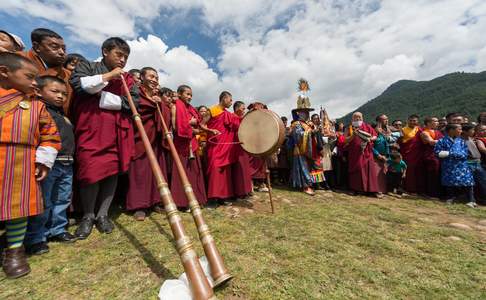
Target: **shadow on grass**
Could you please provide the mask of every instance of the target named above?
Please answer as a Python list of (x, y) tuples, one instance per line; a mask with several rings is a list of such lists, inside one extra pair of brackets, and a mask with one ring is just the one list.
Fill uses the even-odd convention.
[(150, 219), (154, 224), (157, 228), (160, 233), (169, 241), (170, 241), (174, 248), (176, 247), (176, 244), (174, 239), (172, 235), (166, 232), (162, 226), (158, 221), (151, 217), (147, 218)]
[(121, 224), (117, 220), (113, 220), (115, 226), (126, 236), (129, 241), (140, 253), (145, 262), (151, 270), (157, 277), (165, 279), (176, 278), (176, 276), (172, 273), (160, 263), (148, 249), (144, 246), (142, 244), (134, 235)]

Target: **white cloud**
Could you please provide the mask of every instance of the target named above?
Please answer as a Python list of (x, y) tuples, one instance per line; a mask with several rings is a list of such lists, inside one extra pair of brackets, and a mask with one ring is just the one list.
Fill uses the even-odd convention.
[[(268, 102), (278, 113), (287, 114), (295, 106), (296, 80), (303, 75), (312, 84), (311, 101), (315, 107), (324, 104), (331, 116), (339, 116), (353, 109), (382, 92), (388, 85), (399, 79), (427, 80), (453, 71), (482, 71), (486, 66), (486, 41), (483, 36), (486, 25), (486, 2), (481, 0), (445, 0), (441, 1), (415, 0), (410, 1), (392, 0), (383, 1), (377, 0), (293, 0), (271, 1), (260, 0), (238, 1), (214, 0), (173, 0), (157, 1), (123, 0), (74, 2), (66, 0), (49, 1), (3, 0), (0, 7), (10, 14), (25, 13), (65, 24), (75, 35), (89, 43), (98, 43), (109, 35), (121, 35), (133, 40), (130, 64), (137, 67), (152, 65), (164, 71), (161, 77), (167, 85), (174, 88), (183, 82), (194, 86), (195, 98), (199, 103), (214, 103), (223, 88), (232, 91), (235, 99), (258, 99)], [(155, 37), (135, 40), (143, 29), (149, 28), (152, 22), (165, 13), (184, 13), (198, 11), (203, 22), (198, 26), (202, 32), (218, 36), (221, 43), (221, 55), (217, 58), (218, 73), (211, 69), (203, 58), (184, 45), (171, 49), (161, 40)]]
[(404, 79), (417, 78), (418, 69), (423, 62), (422, 58), (418, 56), (409, 57), (402, 54), (389, 59), (386, 59), (383, 64), (373, 64), (368, 67), (364, 75), (363, 84), (367, 87), (374, 90), (383, 90), (392, 83), (399, 80)]
[(216, 103), (218, 94), (221, 88), (221, 84), (216, 73), (211, 69), (202, 57), (188, 49), (185, 45), (171, 49), (158, 37), (150, 35), (146, 39), (140, 38), (137, 40), (128, 41), (131, 51), (126, 69), (137, 68), (142, 68), (148, 66), (155, 68), (159, 71), (160, 84), (175, 90), (180, 84), (187, 84), (193, 88), (193, 97), (195, 105)]

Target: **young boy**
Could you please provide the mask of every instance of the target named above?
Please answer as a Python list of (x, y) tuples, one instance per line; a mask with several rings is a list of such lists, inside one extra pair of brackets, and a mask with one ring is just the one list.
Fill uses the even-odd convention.
[(441, 182), (446, 190), (446, 201), (448, 204), (452, 204), (458, 194), (459, 190), (463, 188), (467, 190), (468, 198), (468, 203), (475, 202), (473, 185), (474, 187), (474, 181), (472, 173), (467, 163), (468, 157), (468, 148), (463, 138), (460, 138), (462, 131), (461, 125), (457, 124), (448, 124), (445, 129), (445, 136), (436, 143), (434, 151), (441, 161)]
[[(467, 123), (462, 125), (462, 138), (464, 139), (469, 151), (468, 159), (467, 163), (472, 172), (475, 183), (479, 186), (480, 195), (486, 195), (486, 171), (481, 164), (481, 154), (473, 137), (475, 136), (475, 125)], [(472, 208), (474, 208), (477, 206), (476, 202), (469, 202), (467, 205)]]
[(37, 78), (38, 96), (45, 104), (47, 110), (53, 118), (59, 131), (62, 143), (62, 147), (58, 154), (54, 164), (46, 179), (41, 182), (42, 193), (44, 201), (44, 211), (42, 214), (29, 218), (27, 232), (25, 240), (27, 254), (38, 255), (48, 252), (47, 240), (61, 242), (75, 242), (75, 237), (65, 230), (68, 223), (66, 211), (70, 204), (73, 174), (74, 135), (72, 124), (65, 116), (62, 108), (68, 94), (65, 82), (54, 76), (46, 75)]
[(74, 71), (81, 60), (87, 60), (81, 55), (76, 53), (72, 53), (67, 55), (66, 60), (63, 65), (63, 67), (71, 72), (75, 72)]
[(74, 105), (73, 110), (75, 118), (76, 158), (77, 162), (76, 175), (80, 188), (79, 192), (80, 202), (83, 212), (83, 218), (74, 234), (80, 239), (85, 239), (91, 234), (94, 224), (101, 233), (109, 234), (113, 231), (114, 225), (108, 217), (108, 212), (115, 194), (119, 174), (126, 173), (135, 150), (133, 123), (131, 113), (120, 76), (123, 76), (135, 102), (139, 102), (138, 89), (134, 83), (132, 76), (123, 71), (130, 52), (130, 46), (122, 39), (115, 36), (106, 40), (101, 47), (103, 59), (99, 62), (89, 62), (85, 60), (81, 60), (74, 71), (70, 81), (74, 90)]
[(387, 191), (390, 192), (396, 193), (400, 195), (402, 194), (402, 181), (406, 175), (407, 166), (400, 153), (396, 152), (392, 152), (390, 155), (390, 160), (389, 158), (386, 165), (387, 183), (388, 187)]
[(0, 133), (0, 185), (0, 221), (6, 221), (7, 248), (4, 254), (2, 265), (3, 270), (8, 278), (16, 278), (27, 275), (30, 271), (23, 245), (27, 224), (27, 217), (42, 214), (43, 207), (39, 186), (39, 182), (46, 178), (48, 171), (53, 165), (58, 151), (62, 146), (55, 122), (47, 111), (43, 103), (30, 97), (36, 84), (35, 79), (38, 71), (31, 61), (17, 54), (0, 52), (0, 125), (2, 129)]
[(26, 47), (21, 39), (21, 38), (13, 34), (3, 30), (0, 30), (0, 52), (14, 52), (21, 51)]

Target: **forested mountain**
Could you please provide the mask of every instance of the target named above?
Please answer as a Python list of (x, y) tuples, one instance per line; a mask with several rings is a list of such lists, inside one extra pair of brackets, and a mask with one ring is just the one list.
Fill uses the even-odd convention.
[[(442, 117), (451, 112), (459, 112), (466, 113), (471, 119), (476, 119), (477, 115), (482, 111), (486, 111), (486, 71), (479, 73), (467, 73), (461, 72), (453, 73), (428, 81), (420, 81), (402, 80), (393, 84), (380, 95), (355, 110), (363, 113), (366, 121), (373, 122), (376, 116), (382, 113), (387, 114), (390, 120), (399, 119), (405, 120), (410, 114), (418, 114), (421, 118), (429, 115)], [(352, 112), (341, 118), (346, 123), (350, 121)]]

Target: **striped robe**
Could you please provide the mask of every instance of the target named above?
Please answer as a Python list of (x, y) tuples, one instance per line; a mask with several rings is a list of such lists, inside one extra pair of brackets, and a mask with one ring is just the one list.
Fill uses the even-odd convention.
[(54, 163), (57, 153), (61, 147), (61, 140), (54, 121), (46, 109), (43, 103), (37, 100), (31, 100), (25, 94), (12, 90), (7, 90), (0, 89), (0, 221), (8, 220), (40, 214), (43, 210), (43, 202), (41, 197), (40, 186), (35, 177), (35, 163), (41, 163), (49, 167)]

